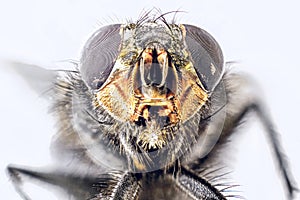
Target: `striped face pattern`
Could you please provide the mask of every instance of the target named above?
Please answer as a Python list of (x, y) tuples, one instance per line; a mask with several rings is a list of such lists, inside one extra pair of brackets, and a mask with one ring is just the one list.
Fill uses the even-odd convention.
[[(93, 102), (94, 111), (105, 110), (115, 123), (130, 126), (130, 133), (125, 133), (124, 149), (134, 149), (138, 152), (149, 153), (156, 152), (156, 157), (160, 155), (169, 155), (172, 150), (172, 159), (163, 165), (174, 162), (180, 151), (182, 155), (185, 150), (198, 136), (190, 133), (197, 131), (203, 110), (209, 110), (209, 101), (210, 95), (218, 83), (223, 73), (223, 59), (221, 51), (215, 40), (206, 32), (200, 28), (189, 25), (168, 24), (158, 20), (156, 21), (146, 21), (134, 24), (120, 24), (110, 25), (102, 28), (91, 37), (87, 44), (82, 57), (80, 70), (84, 81), (94, 95)], [(132, 157), (134, 167), (142, 170), (148, 168), (141, 157), (140, 159)], [(117, 129), (109, 131), (112, 136), (121, 129)], [(98, 113), (102, 112), (94, 112), (95, 117), (99, 119)], [(183, 145), (177, 140), (186, 140)], [(184, 127), (189, 126), (189, 130)], [(193, 141), (189, 137), (194, 137)]]

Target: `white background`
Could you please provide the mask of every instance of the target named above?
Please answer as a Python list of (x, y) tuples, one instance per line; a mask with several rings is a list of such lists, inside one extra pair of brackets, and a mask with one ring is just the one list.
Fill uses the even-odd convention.
[[(299, 48), (300, 44), (299, 12), (300, 6), (297, 0), (237, 1), (239, 0), (215, 1), (151, 0), (136, 1), (130, 0), (121, 1), (71, 0), (49, 0), (45, 1), (31, 0), (23, 1), (19, 0), (0, 1), (0, 56), (4, 59), (20, 60), (37, 64), (48, 67), (57, 67), (57, 61), (68, 59), (79, 59), (81, 48), (88, 37), (92, 32), (103, 24), (123, 22), (129, 19), (136, 20), (143, 9), (159, 8), (164, 12), (180, 9), (187, 12), (178, 15), (178, 22), (198, 25), (212, 34), (222, 47), (226, 61), (240, 61), (239, 70), (250, 73), (257, 81), (263, 92), (258, 91), (256, 95), (261, 95), (265, 98), (278, 129), (282, 134), (283, 144), (290, 161), (296, 180), (300, 181), (300, 160), (298, 155), (300, 144), (299, 128), (300, 98), (299, 88), (300, 84), (299, 70), (300, 64)], [(34, 166), (46, 165), (49, 160), (48, 145), (54, 132), (52, 118), (47, 115), (47, 103), (29, 88), (21, 78), (1, 63), (0, 76), (0, 128), (0, 198), (15, 200), (20, 199), (16, 194), (5, 172), (5, 166), (12, 163)], [(249, 199), (284, 199), (283, 191), (268, 147), (259, 123), (250, 123), (249, 130), (241, 137), (237, 137), (237, 143), (232, 143), (235, 147), (232, 153), (233, 159), (237, 164), (234, 174), (238, 183), (242, 185), (243, 195)], [(42, 199), (50, 199), (54, 198), (49, 196)]]

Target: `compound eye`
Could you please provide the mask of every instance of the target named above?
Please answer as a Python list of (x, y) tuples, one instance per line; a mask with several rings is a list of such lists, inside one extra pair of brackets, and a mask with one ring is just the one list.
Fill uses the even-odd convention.
[(206, 90), (210, 92), (213, 91), (216, 86), (219, 82), (223, 74), (224, 63), (223, 59), (223, 55), (220, 47), (214, 38), (208, 33), (202, 29), (198, 27), (184, 24), (186, 32), (186, 36), (185, 41), (187, 46), (187, 50), (189, 51), (191, 57), (192, 63), (196, 71), (198, 76)]
[(109, 25), (101, 28), (90, 37), (85, 46), (82, 55), (80, 65), (80, 72), (84, 81), (89, 88), (95, 90), (100, 88), (102, 84), (106, 81), (115, 63), (120, 51), (121, 41), (120, 28), (121, 30), (121, 24), (116, 24), (112, 25)]

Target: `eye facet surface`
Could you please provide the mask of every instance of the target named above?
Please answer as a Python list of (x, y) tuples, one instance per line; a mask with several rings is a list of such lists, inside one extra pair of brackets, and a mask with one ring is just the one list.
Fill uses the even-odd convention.
[(202, 29), (195, 26), (189, 25), (184, 24), (186, 32), (186, 37), (185, 39), (188, 50), (190, 53), (193, 65), (196, 70), (198, 76), (206, 90), (211, 92), (215, 87), (218, 83), (223, 74), (224, 63), (223, 58), (222, 52), (220, 47), (214, 38), (208, 33)]
[(109, 25), (101, 28), (95, 33), (91, 37), (86, 44), (82, 55), (81, 62), (80, 71), (83, 79), (90, 89), (99, 89), (106, 80), (110, 73), (119, 54), (121, 42), (121, 37), (120, 32), (121, 24), (115, 24), (113, 25)]

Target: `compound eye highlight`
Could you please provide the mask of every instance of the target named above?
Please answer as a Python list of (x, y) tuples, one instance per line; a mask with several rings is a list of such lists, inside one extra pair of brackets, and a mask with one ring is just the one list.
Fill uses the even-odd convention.
[(115, 25), (110, 25), (100, 28), (97, 32), (93, 34), (87, 42), (84, 48), (82, 56), (80, 61), (80, 72), (84, 81), (89, 88), (93, 90), (96, 90), (100, 88), (106, 80), (110, 73), (120, 52), (121, 40), (120, 30), (121, 28), (121, 24), (113, 24)]
[(185, 29), (186, 33), (185, 41), (187, 46), (187, 50), (189, 51), (192, 62), (193, 65), (201, 82), (207, 91), (212, 92), (216, 86), (219, 82), (223, 74), (224, 66), (223, 55), (221, 49), (219, 45), (213, 37), (208, 33), (202, 29), (198, 27), (184, 24)]

